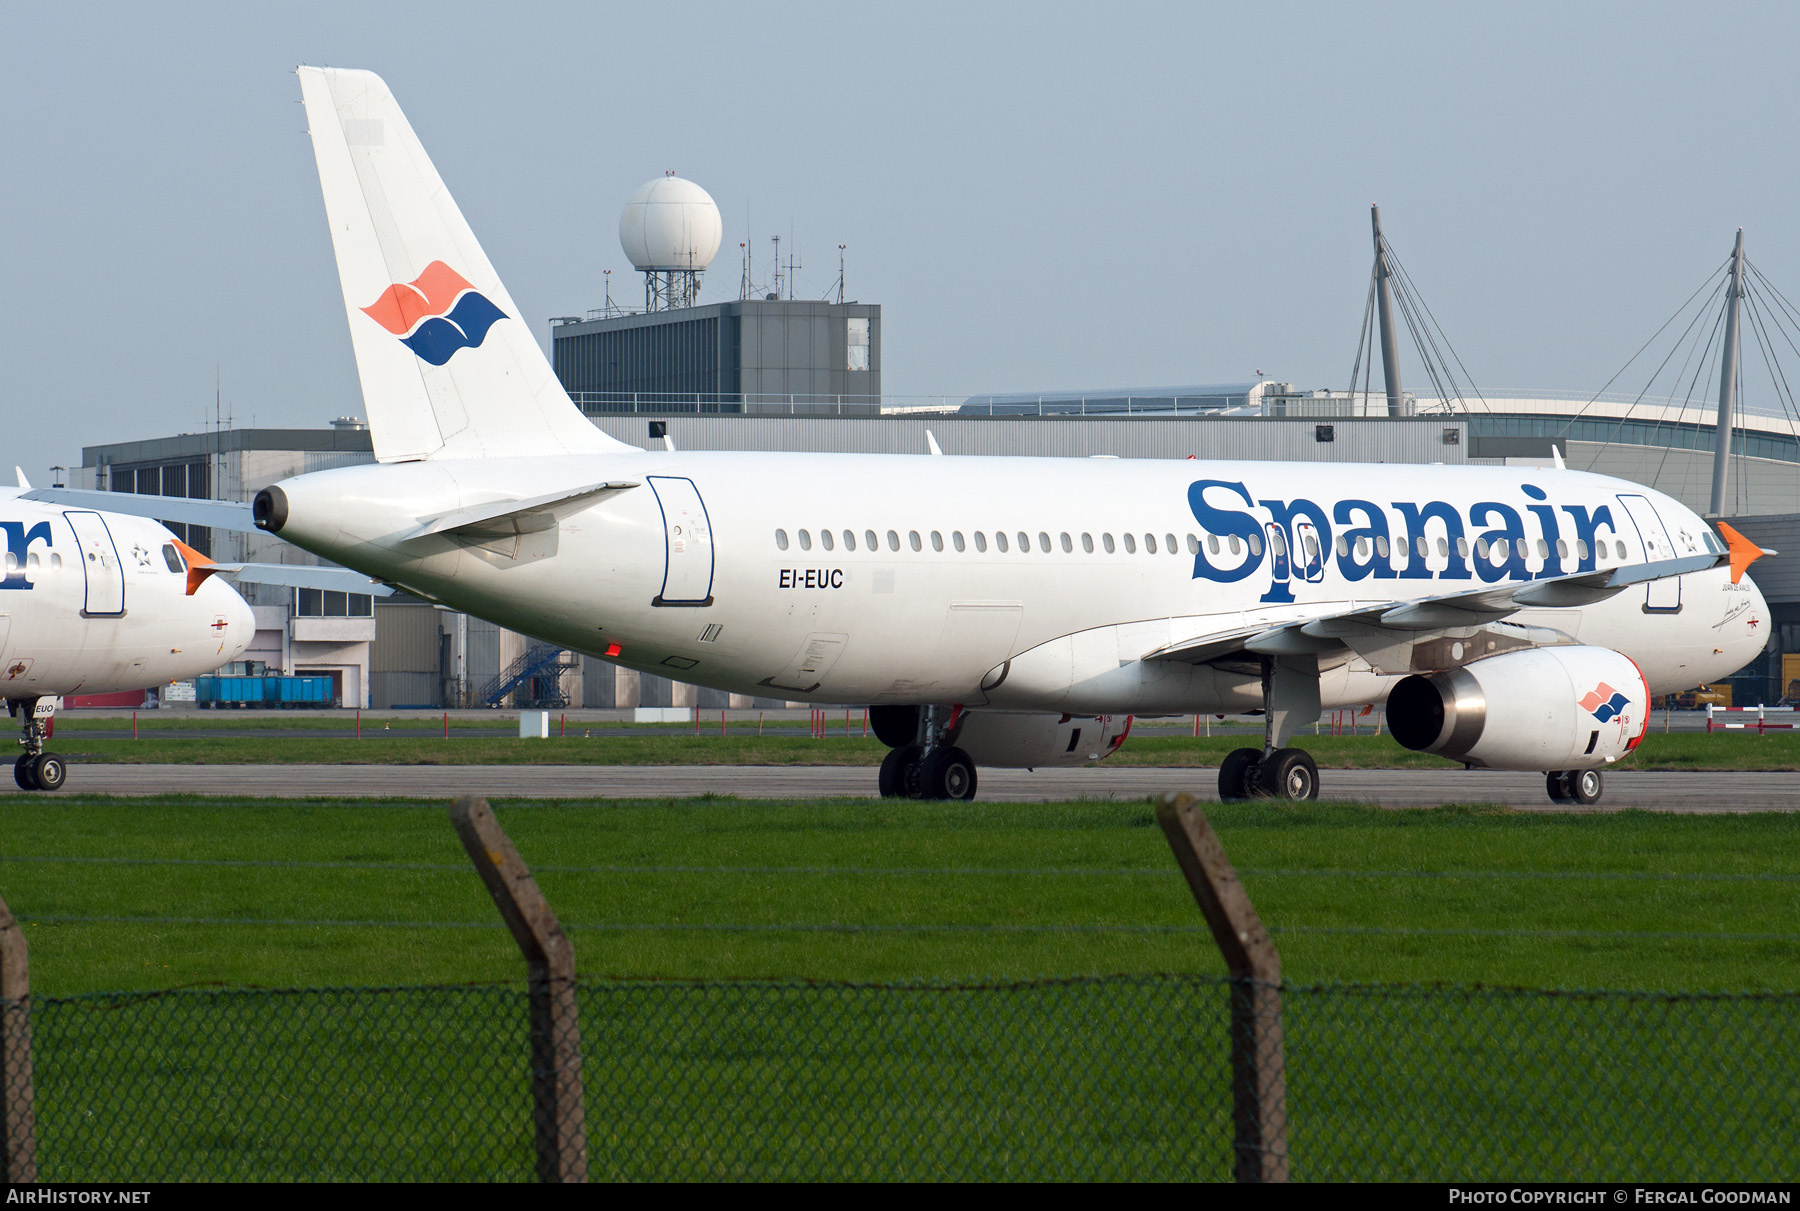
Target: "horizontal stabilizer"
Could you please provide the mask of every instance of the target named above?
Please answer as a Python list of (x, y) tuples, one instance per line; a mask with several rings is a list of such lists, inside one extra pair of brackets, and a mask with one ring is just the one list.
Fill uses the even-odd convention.
[(198, 525), (240, 532), (255, 531), (251, 506), (234, 502), (105, 491), (51, 487), (35, 489), (19, 494), (22, 499), (190, 525)]
[(393, 588), (350, 569), (325, 565), (299, 565), (256, 563), (220, 563), (209, 569), (239, 582), (339, 591), (385, 597), (393, 594)]
[(597, 496), (620, 492), (641, 486), (638, 481), (607, 481), (528, 498), (496, 501), (468, 507), (423, 520), (419, 529), (404, 537), (415, 538), (454, 532), (476, 537), (485, 537), (549, 529), (559, 517), (584, 506)]

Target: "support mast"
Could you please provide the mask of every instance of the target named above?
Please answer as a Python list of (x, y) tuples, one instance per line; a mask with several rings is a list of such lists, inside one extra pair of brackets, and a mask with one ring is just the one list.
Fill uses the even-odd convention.
[(1716, 442), (1711, 491), (1711, 517), (1724, 516), (1727, 491), (1739, 348), (1738, 319), (1743, 286), (1744, 256), (1743, 229), (1737, 231), (1732, 263), (1722, 357), (1716, 430)]
[(1377, 283), (1379, 328), (1383, 359), (1388, 416), (1403, 416), (1401, 380), (1397, 356), (1397, 342), (1393, 323), (1389, 265), (1380, 224), (1378, 206), (1372, 204), (1371, 211), (1375, 256), (1375, 272)]

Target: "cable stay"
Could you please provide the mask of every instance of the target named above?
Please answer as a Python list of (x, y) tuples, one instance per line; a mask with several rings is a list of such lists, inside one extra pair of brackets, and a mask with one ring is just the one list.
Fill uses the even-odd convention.
[(1468, 370), (1404, 265), (1396, 256), (1381, 230), (1378, 207), (1371, 208), (1375, 255), (1348, 393), (1353, 401), (1360, 396), (1362, 414), (1369, 413), (1370, 386), (1376, 341), (1380, 341), (1389, 416), (1411, 415), (1417, 402), (1405, 396), (1401, 387), (1393, 313), (1396, 307), (1438, 401), (1445, 411), (1468, 413), (1473, 399), (1486, 411), (1491, 411)]

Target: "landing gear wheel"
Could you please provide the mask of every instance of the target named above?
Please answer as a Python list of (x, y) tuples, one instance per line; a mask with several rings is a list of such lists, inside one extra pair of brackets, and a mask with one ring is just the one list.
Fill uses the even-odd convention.
[(1222, 802), (1235, 802), (1250, 799), (1256, 794), (1256, 770), (1262, 759), (1262, 753), (1259, 749), (1241, 748), (1229, 753), (1222, 762), (1219, 771), (1219, 795)]
[(66, 766), (62, 758), (55, 754), (45, 752), (35, 758), (33, 771), (38, 789), (52, 791), (59, 789), (66, 779)]
[(1292, 802), (1301, 802), (1316, 799), (1318, 790), (1318, 774), (1316, 764), (1306, 751), (1295, 748), (1284, 748), (1276, 750), (1263, 759), (1257, 771), (1257, 787), (1267, 797)]
[(1571, 797), (1575, 803), (1586, 806), (1598, 802), (1603, 793), (1603, 778), (1600, 770), (1590, 769), (1570, 772), (1567, 776)]
[(891, 749), (882, 762), (878, 776), (879, 794), (885, 798), (903, 797), (918, 798), (920, 756), (923, 750), (919, 745), (911, 744)]
[(21, 790), (37, 790), (37, 784), (31, 768), (32, 756), (28, 755), (22, 755), (15, 761), (15, 781)]
[(1570, 787), (1570, 775), (1568, 771), (1549, 771), (1546, 775), (1546, 788), (1549, 798), (1555, 803), (1566, 803), (1571, 802), (1573, 797)]
[(952, 746), (938, 748), (925, 759), (919, 777), (922, 798), (966, 801), (975, 798), (977, 781), (976, 766), (963, 750)]

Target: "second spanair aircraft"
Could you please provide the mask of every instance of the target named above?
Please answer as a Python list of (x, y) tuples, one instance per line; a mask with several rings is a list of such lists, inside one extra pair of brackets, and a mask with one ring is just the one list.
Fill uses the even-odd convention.
[(1552, 799), (1594, 802), (1603, 770), (1643, 738), (1652, 695), (1691, 687), (1738, 669), (1764, 647), (1768, 609), (1745, 569), (1762, 551), (1662, 494), (1622, 481), (1559, 469), (643, 451), (606, 437), (575, 409), (385, 84), (370, 72), (300, 68), (299, 76), (378, 464), (304, 474), (267, 489), (254, 501), (256, 524), (308, 550), (429, 599), (624, 666), (736, 692), (870, 706), (878, 733), (892, 748), (878, 778), (882, 794), (972, 798), (980, 764), (1030, 767), (1101, 760), (1121, 743), (1132, 715), (1265, 710), (1265, 745), (1233, 752), (1220, 771), (1221, 796), (1314, 797), (1317, 767), (1288, 741), (1326, 707), (1386, 700), (1393, 733), (1405, 745), (1481, 767), (1545, 771)]

